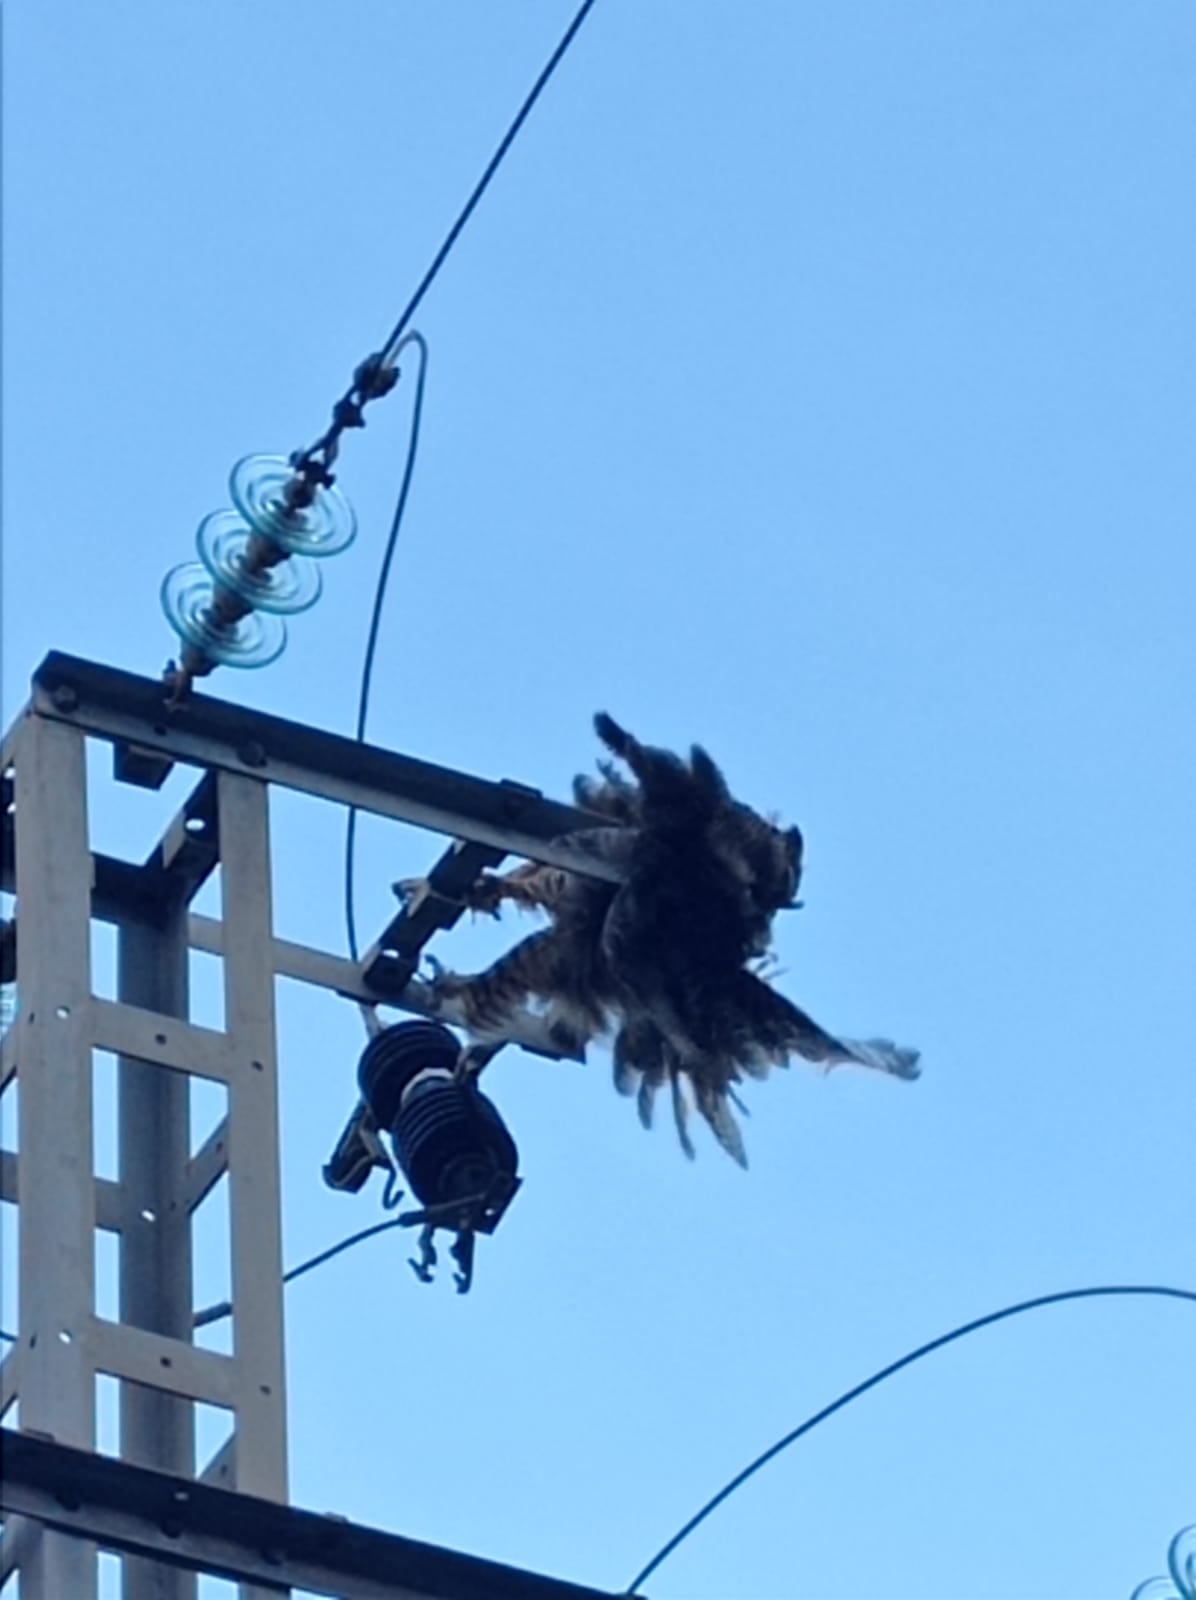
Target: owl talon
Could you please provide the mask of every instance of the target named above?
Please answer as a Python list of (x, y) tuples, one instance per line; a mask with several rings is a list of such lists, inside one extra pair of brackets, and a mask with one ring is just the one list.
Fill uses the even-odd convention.
[(501, 904), (503, 896), (503, 885), (499, 878), (487, 874), (480, 877), (465, 891), (461, 898), (463, 903), (473, 915), (487, 915), (501, 921)]
[(429, 975), (425, 981), (427, 985), (434, 993), (442, 989), (448, 976), (448, 972), (444, 965), (432, 954), (424, 952), (423, 959)]

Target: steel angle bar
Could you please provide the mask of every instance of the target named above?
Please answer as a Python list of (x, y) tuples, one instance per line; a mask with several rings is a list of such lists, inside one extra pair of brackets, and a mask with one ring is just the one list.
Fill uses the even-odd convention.
[(88, 1342), (96, 1370), (122, 1379), (231, 1410), (238, 1403), (237, 1358), (197, 1346), (180, 1338), (159, 1334), (127, 1322), (114, 1322), (98, 1317), (92, 1317)]
[[(361, 1003), (402, 1010), (418, 1016), (437, 1017), (439, 1013), (428, 985), (412, 977), (398, 998), (378, 991), (363, 980), (360, 967), (346, 959), (299, 943), (277, 938), (272, 941), (274, 973), (279, 976), (328, 990)], [(530, 1052), (552, 1059), (585, 1060), (584, 1052), (565, 1050), (554, 1040), (543, 1017), (526, 1010), (511, 1021), (510, 1042)], [(189, 919), (191, 947), (213, 954), (224, 954), (224, 938), (221, 920), (193, 913)]]
[[(128, 1206), (122, 1185), (112, 1180), (95, 1178), (96, 1226), (104, 1231), (119, 1232), (126, 1225)], [(16, 1151), (0, 1150), (0, 1199), (15, 1205), (19, 1204), (19, 1186), (20, 1156)]]
[(596, 825), (594, 815), (548, 799), (520, 784), (487, 780), (200, 694), (193, 694), (178, 708), (167, 713), (161, 682), (56, 652), (46, 657), (34, 676), (33, 705), (40, 716), (70, 723), (90, 734), (155, 750), (185, 763), (244, 774), (400, 821), (613, 881), (619, 878), (613, 867), (554, 843), (565, 834)]
[(92, 998), (92, 1039), (94, 1047), (138, 1060), (223, 1083), (232, 1082), (241, 1070), (248, 1069), (248, 1062), (225, 1033), (125, 1002), (115, 1002), (102, 998)]
[(31, 1517), (56, 1530), (95, 1541), (100, 1547), (144, 1556), (245, 1583), (290, 1587), (341, 1600), (615, 1600), (605, 1592), (326, 1516), (148, 1469), (7, 1430), (3, 1431), (5, 1473), (0, 1488), (0, 1507), (7, 1513)]

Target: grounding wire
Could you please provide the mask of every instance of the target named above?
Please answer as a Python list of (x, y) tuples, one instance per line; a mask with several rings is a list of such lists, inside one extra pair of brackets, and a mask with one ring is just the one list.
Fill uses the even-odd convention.
[[(409, 343), (416, 347), (419, 361), (408, 446), (401, 484), (378, 575), (362, 670), (355, 734), (358, 743), (364, 742), (375, 658), (386, 591), (411, 484), (418, 449), (428, 361), (428, 344), (418, 332), (412, 331), (400, 340), (393, 353), (392, 360)], [(344, 910), (350, 959), (355, 963), (359, 960), (354, 901), (354, 877), (357, 807), (349, 806), (346, 825), (344, 867)]]
[(951, 1343), (985, 1327), (1032, 1310), (1059, 1303), (1103, 1297), (1167, 1297), (1196, 1303), (1196, 1291), (1166, 1286), (1099, 1286), (1058, 1292), (1022, 1301), (968, 1322), (916, 1348), (851, 1389), (791, 1430), (736, 1475), (668, 1540), (624, 1590), (629, 1597), (718, 1508), (766, 1464), (840, 1410), (898, 1372)]

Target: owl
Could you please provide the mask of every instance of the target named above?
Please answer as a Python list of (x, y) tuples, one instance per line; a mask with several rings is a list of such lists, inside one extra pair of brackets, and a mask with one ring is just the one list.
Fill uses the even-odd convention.
[[(670, 752), (644, 746), (603, 713), (595, 721), (600, 739), (624, 762), (639, 786), (639, 815), (622, 884), (616, 887), (601, 928), (604, 962), (624, 1020), (624, 1052), (615, 1038), (615, 1071), (639, 1068), (645, 1083), (670, 1083), (683, 1140), (683, 1091), (688, 1084), (697, 1109), (730, 1155), (746, 1165), (742, 1137), (731, 1111), (734, 1085), (797, 1057), (829, 1066), (848, 1061), (907, 1079), (918, 1075), (918, 1053), (882, 1039), (855, 1042), (830, 1034), (771, 985), (753, 966), (767, 952), (775, 913), (793, 902), (800, 877), (801, 834), (785, 833), (735, 802), (717, 765), (696, 745), (687, 762)], [(640, 1033), (643, 1022), (650, 1022), (655, 1034)]]
[[(547, 914), (550, 925), (525, 937), (483, 972), (469, 976), (448, 972), (433, 962), (432, 994), (443, 1018), (464, 1027), (474, 1040), (484, 1044), (505, 1041), (512, 1019), (532, 1001), (544, 1009), (551, 1035), (563, 1050), (577, 1051), (612, 1027), (616, 997), (606, 970), (601, 945), (602, 925), (616, 885), (606, 880), (531, 861), (505, 874), (484, 873), (464, 898), (470, 909), (498, 916), (504, 903)], [(573, 789), (579, 805), (595, 813), (595, 825), (562, 838), (579, 856), (611, 864), (622, 873), (628, 863), (637, 797), (633, 786), (613, 772), (600, 783), (578, 777)], [(420, 887), (420, 880), (406, 880), (394, 887), (407, 897)]]
[(576, 802), (602, 820), (566, 840), (575, 851), (617, 867), (621, 884), (530, 863), (506, 874), (483, 876), (469, 900), (473, 908), (497, 913), (504, 901), (547, 912), (550, 925), (524, 939), (483, 973), (467, 976), (439, 971), (432, 987), (443, 1016), (464, 1026), (476, 1040), (500, 1040), (514, 1013), (531, 1001), (544, 1006), (561, 1046), (577, 1046), (612, 1031), (615, 1088), (636, 1098), (642, 1123), (651, 1125), (655, 1096), (667, 1084), (682, 1148), (694, 1155), (687, 1125), (690, 1099), (726, 1151), (746, 1166), (742, 1135), (731, 1109), (743, 1077), (760, 1077), (795, 1056), (829, 1065), (850, 1061), (904, 1077), (917, 1076), (918, 1054), (880, 1039), (860, 1042), (835, 1038), (774, 989), (758, 969), (769, 956), (775, 915), (796, 904), (804, 845), (798, 828), (783, 828), (733, 797), (720, 770), (702, 747), (693, 747), (688, 758), (641, 744), (603, 712), (594, 720), (599, 737), (630, 772), (630, 779), (609, 761), (600, 764), (601, 779), (578, 778), (573, 785)]

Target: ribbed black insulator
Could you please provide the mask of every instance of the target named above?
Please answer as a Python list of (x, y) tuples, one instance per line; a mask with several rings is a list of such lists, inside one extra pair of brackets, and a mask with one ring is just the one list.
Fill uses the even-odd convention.
[(370, 1040), (361, 1058), (358, 1071), (359, 1088), (380, 1129), (393, 1128), (407, 1084), (419, 1073), (427, 1070), (452, 1072), (460, 1054), (460, 1041), (446, 1028), (436, 1021), (416, 1020), (389, 1026)]
[(494, 1105), (469, 1084), (436, 1075), (413, 1084), (391, 1128), (396, 1157), (420, 1203), (426, 1206), (484, 1194), (499, 1173), (515, 1177), (519, 1153)]
[(412, 1021), (389, 1027), (370, 1040), (358, 1066), (360, 1090), (379, 1128), (390, 1133), (397, 1161), (421, 1205), (428, 1206), (485, 1194), (496, 1175), (517, 1176), (518, 1151), (496, 1108), (468, 1081), (459, 1081), (453, 1076), (461, 1046), (450, 1031), (434, 1021)]

